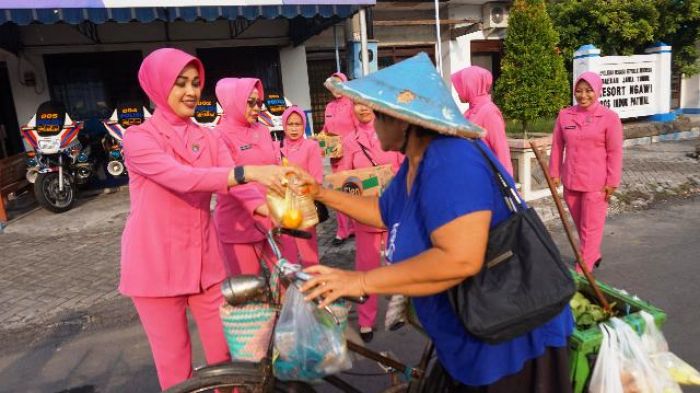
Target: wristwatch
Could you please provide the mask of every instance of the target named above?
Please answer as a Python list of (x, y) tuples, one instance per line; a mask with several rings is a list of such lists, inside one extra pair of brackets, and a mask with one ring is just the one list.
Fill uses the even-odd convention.
[(236, 166), (234, 169), (234, 178), (238, 185), (239, 184), (244, 184), (246, 183), (244, 166)]

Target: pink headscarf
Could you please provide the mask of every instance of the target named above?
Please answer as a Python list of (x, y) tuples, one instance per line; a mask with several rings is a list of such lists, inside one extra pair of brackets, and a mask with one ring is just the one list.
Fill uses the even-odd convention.
[(261, 80), (253, 78), (225, 78), (218, 81), (216, 85), (215, 91), (217, 98), (223, 109), (223, 114), (219, 124), (222, 128), (239, 127), (251, 127), (259, 123), (250, 124), (245, 116), (247, 105), (247, 101), (254, 88), (257, 89), (259, 99), (264, 99), (264, 93)]
[(195, 65), (199, 72), (200, 84), (203, 88), (205, 79), (204, 68), (200, 60), (180, 50), (172, 48), (161, 48), (151, 53), (143, 60), (138, 73), (138, 77), (141, 87), (147, 95), (156, 106), (156, 111), (153, 116), (157, 118), (161, 116), (169, 123), (174, 125), (176, 124), (191, 123), (190, 118), (184, 119), (179, 117), (173, 112), (168, 103), (168, 97), (180, 73), (187, 65), (191, 63)]
[(492, 73), (480, 66), (470, 66), (452, 74), (451, 79), (452, 83), (460, 98), (463, 102), (467, 102), (473, 105), (482, 100), (491, 100), (490, 94), (493, 81)]
[[(293, 105), (286, 109), (282, 115), (282, 123), (284, 128), (286, 129), (289, 116), (296, 113), (301, 117), (303, 130), (307, 129), (306, 128), (306, 116), (303, 110), (299, 106)], [(286, 133), (283, 142), (284, 149), (299, 145), (303, 143), (304, 139), (303, 134), (302, 137), (296, 140), (292, 140), (286, 137)]]
[(595, 95), (596, 101), (598, 100), (602, 92), (602, 87), (603, 83), (601, 77), (596, 73), (588, 71), (581, 74), (576, 80), (574, 84), (574, 90), (580, 81), (586, 81), (590, 85), (593, 90)]
[(341, 72), (337, 72), (332, 74), (331, 73), (331, 77), (335, 77), (339, 79), (343, 82), (347, 82), (348, 80), (347, 76), (343, 73)]

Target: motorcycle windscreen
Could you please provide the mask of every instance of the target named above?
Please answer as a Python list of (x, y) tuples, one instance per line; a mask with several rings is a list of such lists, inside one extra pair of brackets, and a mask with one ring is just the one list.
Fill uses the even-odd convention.
[(271, 114), (275, 116), (281, 116), (286, 109), (286, 103), (284, 98), (279, 94), (274, 93), (266, 94), (265, 103), (265, 107), (267, 111)]
[(117, 120), (120, 125), (125, 129), (131, 126), (138, 125), (142, 124), (145, 119), (145, 114), (143, 109), (143, 105), (139, 103), (126, 103), (120, 104), (117, 108)]
[(217, 105), (216, 100), (210, 97), (202, 97), (198, 102), (195, 110), (194, 117), (196, 121), (200, 124), (212, 123), (216, 120), (217, 116)]
[(52, 101), (47, 101), (39, 105), (36, 114), (35, 129), (40, 136), (52, 136), (57, 135), (62, 131), (65, 124), (66, 111), (64, 105), (60, 103)]

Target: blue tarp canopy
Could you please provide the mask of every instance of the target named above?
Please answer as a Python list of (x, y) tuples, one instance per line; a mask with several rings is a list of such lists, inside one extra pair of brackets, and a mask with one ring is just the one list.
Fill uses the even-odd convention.
[(0, 9), (0, 25), (7, 23), (14, 23), (18, 25), (26, 25), (34, 23), (52, 24), (57, 23), (79, 24), (85, 22), (91, 22), (97, 24), (108, 22), (116, 22), (120, 23), (135, 22), (147, 23), (155, 21), (171, 22), (178, 21), (192, 22), (197, 21), (232, 20), (241, 18), (249, 20), (283, 18), (292, 19), (297, 17), (312, 18), (319, 16), (325, 18), (347, 18), (356, 12), (361, 5), (355, 4), (311, 5), (288, 5), (213, 6), (199, 7), (101, 8), (84, 8)]

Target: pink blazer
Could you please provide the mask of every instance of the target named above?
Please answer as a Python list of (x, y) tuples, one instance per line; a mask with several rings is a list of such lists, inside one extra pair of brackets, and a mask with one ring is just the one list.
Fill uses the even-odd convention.
[[(390, 164), (394, 173), (396, 173), (404, 159), (404, 155), (400, 153), (391, 151), (384, 151), (381, 147), (372, 123), (368, 124), (360, 124), (354, 134), (350, 134), (343, 138), (343, 154), (338, 163), (338, 170), (346, 170), (366, 168), (374, 165), (363, 151), (361, 145), (366, 148), (369, 155), (377, 165), (381, 165)], [(356, 229), (368, 232), (382, 232), (384, 230), (356, 223)]]
[(285, 139), (281, 148), (281, 154), (285, 157), (292, 163), (297, 165), (308, 172), (320, 184), (323, 180), (323, 171), (321, 151), (317, 141), (301, 138), (295, 141), (292, 141)]
[[(231, 197), (224, 194), (218, 200), (214, 215), (215, 223), (221, 241), (225, 243), (252, 243), (264, 240), (265, 234), (258, 229), (260, 224), (265, 228), (270, 226), (269, 219), (254, 215), (254, 209), (266, 203), (265, 195), (266, 188), (256, 183), (246, 185), (246, 193)], [(257, 123), (249, 127), (245, 128), (238, 127), (234, 130), (229, 131), (224, 124), (220, 124), (216, 129), (222, 143), (228, 150), (231, 156), (237, 165), (278, 165), (280, 161), (280, 154), (278, 145), (273, 142), (269, 130), (261, 124)]]
[(606, 186), (618, 187), (621, 181), (623, 152), (622, 148), (623, 142), (622, 124), (616, 113), (603, 105), (596, 103), (594, 108), (587, 111), (577, 106), (570, 107), (561, 110), (555, 124), (549, 168), (551, 176), (561, 178), (562, 184), (569, 190), (585, 192), (600, 191)]
[[(148, 121), (141, 125), (130, 128), (124, 140), (124, 154), (129, 173), (130, 210), (122, 237), (121, 252), (121, 278), (119, 289), (122, 294), (129, 296), (164, 297), (195, 293), (220, 282), (226, 277), (216, 234), (210, 218), (210, 203), (212, 192), (227, 190), (228, 175), (233, 165), (228, 154), (205, 129), (194, 125), (174, 126), (167, 130), (157, 128), (154, 121)], [(184, 132), (185, 127), (190, 134), (190, 146), (182, 141), (177, 132)], [(153, 117), (160, 117), (157, 109)]]
[(489, 146), (498, 160), (511, 175), (513, 175), (513, 168), (510, 154), (510, 150), (505, 131), (505, 123), (500, 110), (490, 99), (482, 103), (475, 99), (473, 103), (470, 103), (470, 109), (464, 114), (467, 119), (480, 126), (486, 130), (486, 134), (483, 139), (485, 143)]

